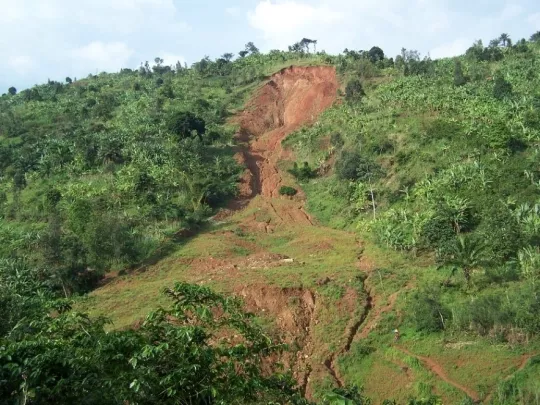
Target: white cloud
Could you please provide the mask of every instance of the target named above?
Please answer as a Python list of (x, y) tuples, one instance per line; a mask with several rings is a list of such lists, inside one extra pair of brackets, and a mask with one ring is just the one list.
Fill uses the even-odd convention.
[(365, 49), (375, 45), (386, 47), (391, 52), (398, 52), (401, 46), (410, 46), (405, 41), (401, 42), (405, 37), (429, 38), (434, 35), (448, 32), (455, 16), (448, 8), (445, 0), (317, 0), (262, 0), (248, 15), (248, 21), (251, 26), (260, 32), (266, 43), (263, 49), (278, 47), (282, 49), (304, 37), (318, 39), (319, 48), (332, 52), (340, 51), (347, 47), (351, 49)]
[(80, 63), (84, 66), (92, 67), (101, 71), (116, 71), (125, 66), (132, 55), (135, 52), (124, 43), (120, 42), (102, 43), (104, 42), (93, 42), (85, 46), (75, 49), (72, 53), (75, 63)]
[(186, 61), (184, 57), (181, 55), (179, 55), (167, 52), (163, 52), (159, 53), (160, 56), (164, 61), (163, 65), (175, 67), (177, 62), (180, 62), (183, 66)]
[(517, 4), (507, 4), (503, 10), (501, 11), (500, 18), (502, 20), (510, 20), (522, 14), (523, 12), (523, 7)]
[(534, 29), (539, 30), (540, 30), (540, 12), (536, 13), (529, 15), (528, 20), (528, 22), (532, 25)]
[(0, 13), (0, 22), (4, 23), (8, 23), (12, 21), (20, 21), (24, 16), (24, 8), (22, 4), (18, 2), (8, 1), (0, 1), (1, 12)]
[[(474, 1), (469, 2), (448, 0), (255, 0), (238, 0), (201, 2), (173, 0), (26, 0), (0, 0), (0, 53), (6, 62), (0, 65), (0, 89), (14, 85), (19, 88), (51, 79), (59, 80), (67, 76), (83, 77), (96, 70), (117, 70), (121, 67), (137, 67), (141, 61), (153, 61), (156, 56), (164, 58), (167, 64), (175, 64), (177, 59), (199, 60), (205, 54), (215, 57), (232, 49), (239, 49), (246, 41), (253, 41), (264, 51), (277, 48), (282, 49), (305, 37), (318, 40), (317, 49), (340, 53), (345, 48), (360, 50), (379, 45), (389, 56), (395, 56), (402, 47), (417, 49), (425, 55), (429, 50), (433, 57), (454, 55), (463, 52), (473, 39), (482, 38), (485, 43), (505, 31), (515, 39), (525, 37), (540, 29), (540, 9), (534, 0), (495, 0), (485, 7)], [(182, 16), (184, 9), (201, 22), (191, 27)], [(217, 8), (219, 14), (207, 12), (208, 7)], [(248, 9), (242, 8), (251, 3)]]
[(262, 31), (264, 37), (272, 47), (277, 47), (281, 48), (298, 40), (305, 36), (315, 36), (342, 20), (344, 16), (341, 12), (334, 10), (326, 5), (314, 6), (308, 4), (291, 1), (287, 1), (275, 3), (270, 0), (266, 0), (259, 3), (254, 10), (248, 13), (248, 20), (251, 26), (256, 29)]
[(9, 66), (15, 70), (19, 74), (23, 75), (27, 73), (33, 69), (34, 62), (30, 56), (24, 55), (17, 55), (9, 57), (7, 62)]
[(241, 15), (241, 11), (240, 8), (236, 7), (229, 7), (225, 9), (225, 13), (233, 17), (238, 17)]
[(462, 54), (472, 45), (473, 41), (469, 39), (461, 38), (452, 42), (446, 43), (441, 45), (434, 48), (430, 51), (430, 56), (435, 59), (440, 58), (450, 57), (457, 56)]
[(7, 62), (0, 66), (0, 87), (13, 84), (20, 88), (50, 79), (60, 79), (66, 76), (85, 76), (96, 69), (117, 71), (120, 67), (135, 67), (150, 56), (155, 56), (156, 45), (174, 41), (176, 46), (191, 28), (182, 18), (173, 0), (79, 0), (75, 2), (68, 0), (0, 0), (0, 54), (4, 56)]

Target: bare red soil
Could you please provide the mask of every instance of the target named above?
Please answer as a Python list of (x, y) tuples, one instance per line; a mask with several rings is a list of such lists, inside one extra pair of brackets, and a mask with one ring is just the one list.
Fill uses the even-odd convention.
[(270, 204), (265, 204), (274, 212), (278, 220), (302, 224), (311, 224), (312, 220), (304, 210), (300, 199), (300, 203), (277, 209), (266, 198), (279, 197), (279, 188), (284, 184), (283, 175), (278, 167), (278, 161), (292, 157), (281, 147), (281, 142), (287, 135), (303, 126), (314, 122), (321, 113), (335, 102), (339, 86), (334, 67), (292, 67), (284, 69), (273, 75), (270, 79), (257, 93), (248, 104), (245, 110), (236, 119), (241, 128), (237, 138), (243, 145), (236, 158), (248, 168), (243, 175), (240, 191), (240, 200), (245, 204), (238, 204), (239, 207), (245, 206), (255, 195), (261, 195)]

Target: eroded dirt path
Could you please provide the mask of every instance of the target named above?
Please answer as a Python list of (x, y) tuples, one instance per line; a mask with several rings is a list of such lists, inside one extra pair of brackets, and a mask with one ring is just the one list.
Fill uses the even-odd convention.
[[(272, 214), (264, 222), (264, 232), (270, 233), (281, 227), (296, 228), (318, 226), (314, 220), (306, 211), (304, 205), (304, 196), (301, 189), (296, 197), (289, 199), (279, 196), (279, 188), (284, 185), (294, 185), (294, 180), (280, 169), (279, 162), (294, 159), (290, 152), (283, 149), (281, 143), (285, 137), (301, 127), (313, 123), (321, 113), (335, 102), (339, 85), (334, 67), (292, 67), (283, 70), (276, 74), (260, 89), (235, 121), (241, 126), (237, 138), (240, 149), (236, 158), (247, 167), (242, 178), (239, 197), (235, 205), (236, 210), (241, 209), (266, 210)], [(311, 333), (313, 319), (317, 317), (317, 309), (315, 305), (309, 311), (309, 316), (299, 317), (305, 321), (297, 321), (285, 326), (285, 329), (298, 331), (298, 337), (301, 348), (297, 365), (301, 365), (305, 371), (295, 373), (306, 394), (311, 395), (310, 383), (312, 375), (317, 379), (323, 378), (324, 374), (330, 375), (338, 386), (344, 386), (344, 381), (336, 364), (337, 358), (349, 351), (354, 338), (365, 319), (370, 308), (369, 299), (364, 303), (352, 289), (343, 300), (351, 314), (350, 318), (337, 349), (328, 352), (321, 364), (310, 360), (314, 351)], [(256, 214), (243, 220), (243, 227), (261, 230), (261, 223)], [(283, 320), (283, 315), (277, 314), (278, 323)]]
[[(304, 227), (318, 226), (304, 208), (304, 197), (301, 191), (298, 196), (292, 199), (280, 198), (279, 191), (280, 186), (294, 184), (293, 180), (279, 168), (279, 162), (293, 159), (290, 153), (282, 148), (281, 141), (292, 132), (315, 121), (319, 114), (334, 103), (339, 85), (333, 67), (291, 67), (276, 74), (260, 89), (237, 119), (241, 129), (236, 137), (240, 148), (236, 158), (246, 166), (240, 189), (240, 196), (236, 203), (236, 209), (263, 208), (272, 214), (263, 222), (264, 232), (270, 233), (279, 227)], [(412, 287), (413, 280), (400, 291), (391, 294), (386, 301), (374, 293), (371, 283), (372, 273), (359, 262), (356, 267), (365, 272), (364, 287), (364, 297), (351, 307), (352, 313), (337, 347), (326, 355), (321, 364), (316, 364), (308, 360), (314, 352), (311, 332), (313, 319), (317, 317), (316, 296), (310, 291), (296, 291), (301, 303), (296, 315), (281, 305), (269, 305), (263, 298), (268, 294), (256, 294), (260, 302), (254, 306), (254, 297), (244, 291), (242, 295), (246, 298), (250, 307), (268, 310), (277, 318), (280, 329), (292, 331), (297, 335), (296, 342), (301, 347), (296, 364), (292, 358), (287, 363), (296, 365), (296, 374), (306, 393), (311, 396), (309, 381), (313, 374), (320, 379), (325, 372), (341, 387), (346, 383), (336, 363), (339, 357), (346, 355), (355, 341), (366, 339), (372, 330), (376, 328), (383, 315), (393, 310), (400, 293)], [(403, 348), (397, 348), (403, 352), (418, 359), (442, 380), (464, 392), (475, 401), (479, 399), (478, 393), (449, 378), (442, 367), (430, 358), (416, 355)], [(261, 223), (255, 215), (242, 221), (244, 226), (261, 230)], [(288, 292), (273, 291), (273, 295), (278, 297)], [(298, 368), (303, 368), (305, 372), (299, 372)]]
[(422, 362), (427, 368), (439, 378), (449, 384), (462, 391), (472, 399), (475, 401), (479, 401), (480, 397), (478, 393), (470, 388), (466, 387), (465, 386), (450, 378), (445, 371), (443, 367), (434, 360), (432, 358), (415, 354), (405, 348), (396, 346), (396, 350), (397, 349), (407, 355), (415, 358)]

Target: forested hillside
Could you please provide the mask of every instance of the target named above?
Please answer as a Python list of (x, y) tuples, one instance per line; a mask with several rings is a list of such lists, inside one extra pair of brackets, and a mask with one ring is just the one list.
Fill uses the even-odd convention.
[[(367, 230), (379, 244), (417, 256), (432, 257), (448, 277), (442, 289), (431, 283), (418, 298), (415, 323), (419, 330), (440, 330), (452, 323), (455, 327), (482, 333), (497, 333), (503, 341), (517, 330), (527, 334), (537, 334), (540, 330), (535, 314), (538, 308), (536, 280), (540, 263), (540, 49), (537, 44), (521, 41), (515, 46), (497, 47), (497, 40), (489, 48), (475, 43), (462, 58), (418, 61), (414, 53), (404, 50), (396, 63), (402, 65), (405, 75), (391, 78), (385, 71), (362, 61), (339, 66), (350, 79), (346, 88), (345, 102), (326, 112), (315, 126), (298, 131), (286, 141), (295, 151), (298, 158), (307, 161), (320, 173), (331, 172), (308, 184), (309, 202), (313, 212), (319, 212), (322, 219), (336, 226), (347, 226), (354, 222), (359, 229)], [(464, 279), (464, 290), (477, 289), (478, 299), (471, 303), (469, 294), (455, 294)], [(448, 323), (439, 315), (427, 320), (427, 314), (448, 314)], [(474, 274), (480, 268), (486, 270), (482, 276)], [(499, 288), (506, 285), (504, 300)]]
[[(315, 51), (316, 41), (304, 39), (283, 51), (261, 54), (252, 42), (236, 58), (230, 53), (187, 66), (165, 67), (160, 57), (137, 68), (44, 84), (19, 92), (13, 87), (0, 100), (0, 403), (113, 403), (295, 403), (362, 404), (389, 398), (388, 403), (432, 404), (477, 401), (496, 404), (533, 403), (539, 399), (540, 301), (540, 35), (513, 43), (505, 33), (485, 47), (479, 40), (461, 57), (433, 60), (406, 49), (393, 59), (376, 46), (367, 51), (346, 50), (337, 56)], [(454, 352), (441, 359), (436, 356), (453, 344), (468, 352), (470, 367)], [(292, 66), (327, 66), (328, 71), (280, 70)], [(391, 331), (399, 326), (402, 336), (392, 345)], [(275, 365), (278, 358), (291, 368), (291, 375)], [(483, 364), (491, 355), (501, 367)], [(392, 387), (382, 381), (395, 373)]]

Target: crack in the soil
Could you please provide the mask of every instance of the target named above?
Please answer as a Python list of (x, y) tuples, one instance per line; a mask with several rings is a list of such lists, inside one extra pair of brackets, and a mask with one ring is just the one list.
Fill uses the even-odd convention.
[(352, 344), (360, 328), (367, 318), (372, 309), (373, 297), (371, 293), (371, 288), (365, 288), (368, 284), (369, 275), (364, 281), (364, 291), (366, 295), (365, 304), (359, 318), (348, 328), (348, 332), (346, 334), (345, 344), (341, 350), (333, 353), (325, 360), (324, 364), (340, 389), (345, 385), (343, 378), (340, 374), (336, 363), (337, 358), (349, 352)]
[(269, 201), (269, 205), (272, 209), (276, 216), (283, 222), (284, 220), (282, 216), (280, 216), (280, 215), (271, 201)]
[(311, 218), (301, 206), (299, 209), (301, 213), (305, 216), (306, 220), (308, 221), (311, 226), (314, 226), (314, 224)]
[(330, 374), (336, 383), (339, 388), (341, 388), (344, 386), (344, 382), (338, 374), (336, 369), (333, 363), (335, 359), (333, 358), (334, 356), (330, 358), (325, 360), (324, 364)]

